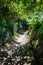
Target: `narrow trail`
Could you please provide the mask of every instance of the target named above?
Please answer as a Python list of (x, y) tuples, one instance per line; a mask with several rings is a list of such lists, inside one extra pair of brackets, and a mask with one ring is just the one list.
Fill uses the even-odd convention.
[[(27, 35), (28, 31), (25, 32), (23, 34), (17, 34), (18, 36), (15, 35), (16, 37), (15, 37), (15, 41), (11, 39), (11, 42), (12, 44), (6, 44), (6, 46), (7, 48), (4, 49), (4, 51), (6, 51), (8, 55), (8, 57), (12, 57), (13, 54), (14, 54), (15, 51), (17, 53), (19, 54), (19, 52), (21, 53), (22, 50), (21, 51), (19, 51), (22, 46), (29, 42), (28, 41), (29, 41), (29, 39)], [(28, 64), (26, 63), (29, 60), (29, 61), (31, 61), (30, 57), (28, 56), (28, 60), (27, 61), (25, 61), (25, 63), (23, 65), (31, 65), (31, 63), (28, 63)], [(16, 56), (17, 57), (16, 60), (15, 60), (15, 58), (13, 58), (15, 60), (15, 62), (18, 62), (19, 60), (21, 60), (19, 55), (19, 57), (18, 56)], [(25, 55), (26, 58), (27, 58)], [(14, 64), (15, 65), (15, 63)], [(24, 49), (23, 49), (24, 50)], [(2, 51), (3, 51), (3, 50)]]
[(27, 35), (28, 31), (27, 31), (25, 32), (23, 33), (25, 34), (19, 34), (19, 37), (16, 37), (16, 42), (20, 43), (20, 45), (23, 45), (27, 43), (28, 41), (28, 36)]

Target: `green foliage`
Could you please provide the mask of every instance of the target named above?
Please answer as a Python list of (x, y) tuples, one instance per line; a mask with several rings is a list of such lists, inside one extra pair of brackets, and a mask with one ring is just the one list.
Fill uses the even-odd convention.
[(36, 31), (38, 39), (39, 38), (43, 38), (40, 36), (43, 36), (43, 18), (40, 17), (42, 16), (37, 16), (39, 17), (34, 17), (30, 23), (30, 24), (32, 28), (32, 29)]
[(6, 21), (4, 20), (0, 20), (0, 38), (3, 42), (6, 36)]
[[(35, 39), (33, 41), (35, 42), (32, 42), (33, 53), (35, 60), (34, 60), (36, 63), (34, 64), (38, 65), (36, 64), (37, 62), (42, 56), (43, 59), (42, 52), (43, 54), (43, 18), (40, 16), (37, 17), (33, 18), (33, 20), (31, 22), (31, 26), (33, 30), (34, 32), (35, 30), (36, 36), (35, 34)], [(38, 43), (36, 42), (38, 39)], [(38, 62), (43, 63), (41, 61)], [(37, 44), (37, 45), (36, 46), (36, 44)], [(40, 55), (40, 56), (39, 57), (39, 55)], [(38, 59), (38, 60), (37, 60), (37, 59)]]
[(3, 19), (1, 20), (0, 21), (0, 39), (2, 42), (2, 44), (4, 44), (9, 41), (7, 40), (14, 35), (14, 21), (7, 22), (7, 21)]

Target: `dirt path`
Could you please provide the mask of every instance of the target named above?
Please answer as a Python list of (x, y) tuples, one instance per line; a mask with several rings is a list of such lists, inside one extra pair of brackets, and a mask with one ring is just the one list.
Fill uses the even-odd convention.
[(23, 45), (27, 43), (28, 41), (27, 31), (28, 32), (27, 30), (26, 32), (23, 33), (25, 34), (19, 34), (19, 37), (16, 37), (16, 42), (20, 43), (20, 45)]

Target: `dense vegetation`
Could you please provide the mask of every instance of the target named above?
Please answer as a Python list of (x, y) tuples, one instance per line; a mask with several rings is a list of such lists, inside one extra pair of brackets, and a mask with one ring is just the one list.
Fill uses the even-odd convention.
[[(2, 45), (2, 49), (4, 45), (5, 46), (6, 43), (9, 43), (10, 39), (14, 37), (13, 36), (16, 34), (14, 33), (20, 33), (21, 31), (21, 27), (24, 28), (22, 29), (26, 31), (27, 30), (31, 32), (31, 36), (28, 32), (28, 36), (30, 36), (30, 39), (28, 43), (24, 46), (23, 45), (24, 49), (21, 49), (21, 46), (19, 49), (21, 50), (17, 52), (19, 54), (17, 55), (23, 56), (23, 57), (28, 55), (29, 56), (34, 58), (31, 63), (31, 65), (43, 65), (43, 0), (0, 0), (0, 48)], [(0, 50), (0, 56), (3, 54)], [(24, 52), (22, 55), (22, 50)], [(20, 65), (24, 65), (22, 64), (20, 63)], [(20, 55), (19, 53), (20, 51)], [(15, 56), (15, 53), (14, 54)]]

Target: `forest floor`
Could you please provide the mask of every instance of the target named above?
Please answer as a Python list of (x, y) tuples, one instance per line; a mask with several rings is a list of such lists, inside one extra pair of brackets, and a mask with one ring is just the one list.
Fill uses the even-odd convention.
[[(27, 36), (28, 31), (27, 31), (22, 34), (16, 34), (14, 38), (13, 36), (13, 39), (10, 40), (10, 44), (7, 43), (5, 48), (2, 49), (1, 47), (1, 51), (6, 51), (8, 53), (9, 57), (12, 56), (12, 55), (16, 49), (17, 51), (18, 51), (21, 46), (24, 46), (27, 42), (28, 44), (29, 38), (28, 34)], [(23, 65), (31, 65), (31, 63), (27, 64), (26, 63)], [(18, 59), (17, 57), (18, 61), (20, 60)], [(14, 39), (15, 39), (15, 40), (14, 41)], [(21, 51), (20, 50), (20, 52), (21, 52)], [(17, 60), (16, 61), (17, 63)], [(3, 64), (3, 63), (2, 62), (2, 64)], [(17, 49), (17, 48), (18, 48), (18, 49)]]

